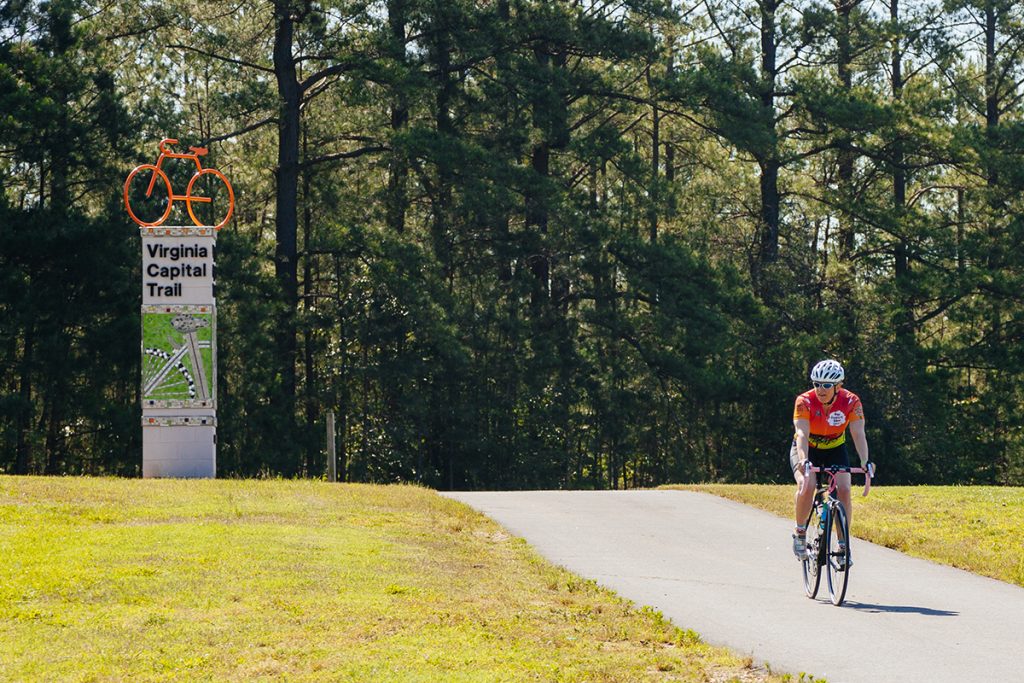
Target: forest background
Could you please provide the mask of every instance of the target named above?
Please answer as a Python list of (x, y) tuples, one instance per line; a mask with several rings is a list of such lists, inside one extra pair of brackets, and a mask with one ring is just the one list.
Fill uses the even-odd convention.
[(121, 183), (134, 164), (152, 161), (163, 136), (211, 148), (206, 164), (221, 169), (236, 186), (237, 215), (218, 236), (218, 470), (223, 476), (324, 476), (324, 415), (337, 413), (340, 470), (345, 481), (413, 481), (440, 488), (619, 488), (694, 481), (787, 481), (792, 406), (813, 361), (837, 356), (865, 405), (872, 457), (884, 483), (1024, 483), (1024, 255), (1022, 251), (1024, 4), (1011, 0), (737, 0), (537, 2), (533, 0), (233, 1), (2, 0), (0, 21), (0, 473), (140, 475), (140, 243), (121, 203)]

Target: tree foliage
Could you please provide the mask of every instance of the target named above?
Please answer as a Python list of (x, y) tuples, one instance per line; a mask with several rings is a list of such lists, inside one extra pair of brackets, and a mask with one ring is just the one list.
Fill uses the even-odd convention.
[(337, 414), (339, 470), (350, 481), (415, 481), (442, 488), (647, 486), (674, 481), (787, 481), (792, 399), (805, 388), (807, 367), (826, 355), (841, 359), (867, 408), (869, 444), (887, 482), (1022, 482), (1024, 475), (1021, 375), (1024, 333), (1021, 189), (1024, 18), (1017, 4), (996, 0), (779, 3), (771, 0), (720, 3), (380, 0), (113, 3), (23, 0), (0, 5), (0, 364), (0, 472), (136, 474), (140, 471), (137, 242), (118, 202), (118, 186), (133, 161), (147, 160), (164, 135), (211, 147), (211, 163), (231, 176), (238, 198), (237, 217), (218, 239), (219, 469), (225, 475), (323, 476), (325, 414)]

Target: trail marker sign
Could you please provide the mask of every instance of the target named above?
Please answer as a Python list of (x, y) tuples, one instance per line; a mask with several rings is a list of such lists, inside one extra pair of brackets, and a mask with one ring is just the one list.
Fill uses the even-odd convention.
[[(191, 153), (174, 153), (168, 148), (178, 140), (166, 139), (159, 144), (160, 154), (156, 163), (139, 166), (130, 173), (124, 185), (125, 208), (140, 228), (142, 251), (142, 378), (143, 477), (211, 478), (216, 476), (216, 348), (215, 251), (217, 231), (227, 223), (234, 209), (234, 194), (229, 182), (218, 170), (202, 167), (200, 159), (208, 150), (192, 146)], [(175, 195), (162, 163), (167, 159), (192, 160), (197, 168), (184, 195)], [(175, 201), (183, 202), (194, 225), (165, 225)], [(203, 216), (212, 216), (206, 225)]]

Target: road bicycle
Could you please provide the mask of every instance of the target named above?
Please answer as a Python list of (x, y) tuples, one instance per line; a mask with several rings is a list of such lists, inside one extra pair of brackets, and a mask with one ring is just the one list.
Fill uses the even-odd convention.
[(836, 466), (816, 467), (809, 462), (805, 463), (805, 477), (812, 473), (825, 473), (828, 477), (818, 477), (817, 486), (811, 512), (807, 520), (807, 547), (801, 564), (805, 592), (809, 598), (816, 598), (823, 568), (826, 573), (829, 593), (832, 604), (838, 606), (844, 602), (850, 571), (850, 538), (847, 512), (836, 494), (836, 474), (842, 472), (865, 475), (865, 486), (863, 495), (867, 496), (870, 489), (872, 475), (869, 469)]
[[(155, 164), (143, 164), (131, 170), (124, 184), (124, 202), (130, 217), (139, 225), (148, 227), (159, 226), (169, 217), (175, 201), (184, 201), (189, 215), (196, 226), (211, 226), (218, 230), (226, 224), (233, 213), (234, 203), (233, 189), (224, 174), (213, 168), (204, 168), (199, 158), (208, 153), (208, 148), (190, 147), (190, 153), (179, 153), (171, 151), (168, 146), (179, 144), (177, 139), (164, 139), (158, 144), (159, 154)], [(169, 177), (162, 167), (166, 159), (192, 160), (197, 169), (189, 181), (184, 195), (174, 194)], [(194, 204), (209, 204), (217, 214), (224, 213), (216, 223), (205, 222), (196, 215)], [(214, 207), (214, 197), (222, 197), (226, 194), (227, 202), (226, 212), (221, 205)], [(133, 196), (136, 203), (147, 203), (147, 212), (135, 211), (132, 204)], [(154, 220), (148, 220), (139, 217), (139, 213), (154, 213), (160, 216)], [(138, 177), (140, 184), (133, 184)]]

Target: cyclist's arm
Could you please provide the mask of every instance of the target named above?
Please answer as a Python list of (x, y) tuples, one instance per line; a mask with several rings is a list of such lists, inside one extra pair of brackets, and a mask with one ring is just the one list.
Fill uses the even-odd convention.
[(794, 419), (795, 438), (799, 463), (804, 463), (809, 459), (808, 455), (810, 427), (810, 421), (805, 418)]
[(866, 468), (869, 458), (869, 452), (865, 432), (864, 419), (858, 419), (849, 423), (848, 427), (861, 463), (861, 468)]

